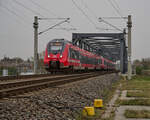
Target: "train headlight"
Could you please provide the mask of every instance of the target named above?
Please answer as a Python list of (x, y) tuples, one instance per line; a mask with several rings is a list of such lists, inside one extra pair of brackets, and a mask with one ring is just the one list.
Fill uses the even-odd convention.
[(60, 55), (60, 58), (62, 58), (62, 55)]
[(50, 58), (50, 55), (48, 55), (48, 58)]

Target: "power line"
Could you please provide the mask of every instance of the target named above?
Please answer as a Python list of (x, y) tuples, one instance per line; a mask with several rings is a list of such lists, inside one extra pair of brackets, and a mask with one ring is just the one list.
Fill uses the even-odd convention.
[(89, 21), (91, 23), (96, 27), (94, 28), (98, 27), (96, 25), (85, 12), (78, 6), (74, 0), (72, 0), (73, 4), (77, 7), (75, 8), (78, 8), (81, 12)]
[[(96, 14), (92, 11), (84, 1), (85, 0), (82, 0), (82, 2), (87, 9), (93, 14), (96, 19), (98, 18)], [(111, 30), (115, 30), (113, 29), (108, 28), (104, 28), (96, 27), (96, 29), (101, 30), (107, 30), (105, 31)], [(111, 25), (111, 28), (112, 26), (115, 27), (116, 30), (116, 28), (119, 29), (113, 25), (112, 25), (111, 24), (107, 22), (107, 24)]]
[(67, 19), (56, 24), (52, 26), (41, 32), (39, 32), (39, 36), (40, 35), (45, 32), (46, 32), (51, 29), (52, 29), (57, 26), (61, 25), (63, 23), (68, 22), (69, 18), (67, 18)]
[(27, 21), (24, 20), (24, 18), (23, 18), (17, 14), (17, 13), (3, 5), (4, 6), (0, 6), (2, 7), (8, 11), (10, 13), (19, 18), (23, 20), (24, 22), (25, 23), (27, 24)]
[(113, 0), (113, 1), (116, 5), (119, 10), (121, 11), (120, 7), (119, 6), (119, 5), (116, 0)]
[(114, 25), (101, 18), (99, 18), (99, 22), (103, 22), (108, 25), (114, 28), (119, 31), (123, 32), (124, 31)]
[[(45, 11), (49, 14), (50, 13), (57, 17), (58, 18), (42, 18), (39, 20), (55, 20), (53, 19), (57, 20), (55, 19), (60, 20), (65, 19), (67, 18), (62, 18), (57, 15), (53, 12), (46, 8), (36, 2), (32, 0), (28, 0), (31, 2), (33, 2), (31, 3), (37, 6)], [(71, 24), (70, 22), (69, 24), (73, 29), (76, 28), (72, 25)], [(61, 29), (61, 24), (60, 27)], [(64, 28), (64, 30), (65, 30), (65, 29)]]
[[(26, 19), (24, 20), (27, 21), (30, 25), (31, 23), (25, 18), (29, 17), (27, 15), (20, 11), (21, 10), (15, 9), (17, 8), (13, 6), (15, 5), (9, 3), (8, 1), (8, 3), (15, 12), (19, 14), (17, 15), (20, 15), (22, 18), (22, 19)], [(13, 0), (9, 0), (11, 1)], [(22, 16), (23, 16), (24, 17), (22, 17)]]
[(16, 0), (13, 0), (15, 3), (21, 6), (27, 10), (42, 17), (44, 16), (42, 15), (38, 12), (34, 10), (29, 7), (28, 7), (21, 3)]
[[(16, 20), (17, 23), (22, 23), (20, 24), (24, 25), (24, 29), (25, 27), (27, 31), (27, 28), (29, 31), (29, 27), (26, 26), (30, 24), (26, 24), (28, 23), (20, 16), (15, 12), (5, 6), (0, 6), (3, 8), (13, 15), (20, 19), (23, 19), (21, 21), (17, 19)], [(22, 21), (24, 22), (21, 22)], [(23, 24), (23, 23), (24, 23), (25, 24)]]
[(85, 0), (82, 0), (82, 2), (87, 9), (91, 12), (96, 19), (98, 18), (96, 14), (92, 11), (84, 1)]
[[(57, 17), (59, 17), (55, 19), (59, 20), (63, 19), (65, 18), (62, 18), (57, 15), (53, 12), (46, 8), (42, 6), (36, 2), (32, 0), (29, 1), (31, 2), (35, 5), (42, 9), (48, 13), (50, 12), (52, 14)], [(70, 22), (69, 24), (72, 28), (73, 26), (73, 30), (75, 28)], [(47, 18), (47, 20), (49, 19), (51, 18)], [(45, 17), (45, 19), (46, 19), (46, 18)], [(51, 19), (52, 21), (52, 18)], [(60, 26), (61, 26), (61, 25), (60, 24)], [(64, 30), (65, 30), (65, 29), (64, 28)]]
[(113, 1), (109, 0), (108, 1), (114, 9), (118, 14), (120, 16), (121, 16), (122, 19), (124, 19), (123, 15), (121, 13), (112, 2)]
[(36, 2), (34, 1), (36, 0), (32, 1), (34, 0), (30, 0), (28, 1), (33, 2), (31, 3), (37, 6), (45, 11), (49, 14), (50, 13), (57, 17), (57, 15), (56, 14), (52, 12), (48, 9), (42, 6)]

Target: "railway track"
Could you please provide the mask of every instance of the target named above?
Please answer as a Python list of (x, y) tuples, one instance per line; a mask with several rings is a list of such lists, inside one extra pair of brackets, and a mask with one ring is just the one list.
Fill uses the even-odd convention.
[[(22, 80), (32, 78), (37, 78), (42, 77), (55, 76), (64, 75), (64, 73), (62, 72), (58, 72), (54, 74), (49, 74), (51, 73), (47, 74), (40, 74), (26, 75), (21, 75), (7, 76), (0, 76), (0, 82), (10, 81), (20, 79), (18, 80)], [(71, 74), (83, 73), (85, 72), (75, 72), (77, 73), (73, 73)], [(69, 73), (68, 72), (68, 74), (69, 74)]]
[[(51, 74), (36, 74), (34, 75), (23, 75), (9, 76), (4, 76), (0, 77), (0, 81), (4, 81), (13, 80), (21, 79), (34, 78), (44, 77), (51, 76)], [(55, 74), (58, 75), (60, 74)]]
[(73, 82), (80, 81), (84, 79), (91, 78), (89, 77), (94, 77), (107, 73), (105, 72), (94, 72), (90, 73), (86, 73), (78, 74), (66, 75), (52, 76), (36, 77), (30, 78), (30, 77), (27, 79), (21, 80), (17, 79), (19, 80), (1, 82), (0, 85), (0, 98), (4, 98), (7, 97), (21, 94), (33, 91), (50, 87), (54, 87), (59, 85), (63, 85), (64, 84)]

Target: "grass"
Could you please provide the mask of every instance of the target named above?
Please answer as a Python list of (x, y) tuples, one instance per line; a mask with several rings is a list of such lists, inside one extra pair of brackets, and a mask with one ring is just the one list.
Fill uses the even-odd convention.
[(128, 80), (123, 82), (122, 85), (123, 85), (122, 90), (150, 90), (150, 76), (135, 76), (131, 79), (133, 80)]
[(128, 91), (127, 93), (127, 97), (141, 97), (150, 98), (150, 91), (149, 93), (150, 89), (150, 76), (135, 76), (131, 79), (133, 80), (128, 80), (123, 82), (122, 84), (123, 84), (122, 90), (141, 90), (139, 91)]
[(105, 109), (96, 109), (95, 112), (95, 116), (90, 116), (92, 117), (88, 116), (81, 116), (83, 115), (77, 116), (79, 117), (75, 119), (78, 120), (114, 120), (115, 112), (113, 111), (110, 116), (109, 118), (104, 118), (102, 119), (101, 116), (103, 114), (104, 114)]
[(128, 91), (127, 93), (127, 97), (141, 97), (150, 98), (150, 94), (149, 90), (144, 90), (142, 91), (137, 91), (139, 92), (135, 91)]
[(124, 114), (126, 118), (150, 118), (150, 111), (146, 110), (126, 110)]
[(95, 109), (95, 116), (84, 116), (82, 115), (82, 111), (80, 111), (80, 115), (77, 116), (76, 120), (94, 120), (100, 118), (100, 116), (104, 113), (104, 109)]
[(120, 83), (122, 81), (120, 81), (113, 83), (112, 87), (110, 88), (112, 89), (105, 89), (103, 92), (102, 97), (103, 95), (103, 100), (104, 108), (100, 109), (95, 109), (95, 116), (91, 117), (87, 116), (86, 117), (82, 115), (82, 111), (80, 111), (80, 113), (76, 118), (76, 120), (96, 120), (101, 118), (101, 120), (113, 120), (114, 116), (114, 112), (112, 112), (109, 118), (103, 119), (101, 117), (104, 113), (106, 109), (106, 106), (113, 96), (115, 91)]
[(116, 104), (123, 105), (139, 105), (146, 106), (150, 106), (150, 99), (140, 99), (126, 100), (119, 100), (119, 98), (116, 102)]

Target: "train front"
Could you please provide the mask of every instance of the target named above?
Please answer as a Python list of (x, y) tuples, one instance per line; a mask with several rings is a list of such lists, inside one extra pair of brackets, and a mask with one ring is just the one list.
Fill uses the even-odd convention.
[(50, 71), (60, 70), (60, 66), (65, 63), (63, 63), (64, 61), (64, 57), (63, 52), (65, 48), (65, 42), (63, 40), (55, 39), (57, 40), (53, 40), (47, 44), (47, 47), (45, 53), (44, 62), (45, 68), (46, 70), (52, 72)]

